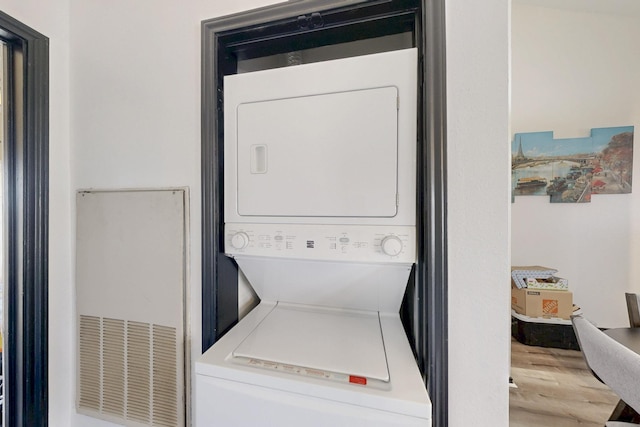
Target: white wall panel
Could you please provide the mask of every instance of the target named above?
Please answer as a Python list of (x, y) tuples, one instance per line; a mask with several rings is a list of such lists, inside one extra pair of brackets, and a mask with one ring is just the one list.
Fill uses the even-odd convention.
[(509, 97), (508, 77), (509, 63), (509, 0), (497, 0), (475, 2), (454, 0), (446, 2), (447, 28), (447, 188), (449, 307), (449, 425), (453, 427), (470, 426), (508, 426), (508, 388), (510, 344), (509, 251), (509, 198), (510, 160), (508, 143)]
[[(512, 132), (554, 131), (554, 138), (585, 137), (595, 127), (634, 125), (636, 133), (640, 130), (640, 82), (637, 78), (637, 71), (640, 66), (640, 15), (633, 4), (623, 1), (607, 2), (608, 10), (589, 11), (574, 2), (561, 2), (559, 8), (538, 6), (538, 2), (514, 2), (513, 16), (512, 107)], [(549, 197), (517, 197), (512, 207), (512, 261), (514, 265), (544, 265), (558, 270), (558, 276), (569, 279), (569, 288), (574, 292), (574, 303), (582, 307), (586, 316), (602, 327), (628, 326), (624, 292), (640, 292), (640, 199), (637, 179), (632, 194), (616, 195), (593, 195), (590, 204), (549, 204)], [(640, 169), (640, 158), (635, 154), (634, 172), (637, 178)]]

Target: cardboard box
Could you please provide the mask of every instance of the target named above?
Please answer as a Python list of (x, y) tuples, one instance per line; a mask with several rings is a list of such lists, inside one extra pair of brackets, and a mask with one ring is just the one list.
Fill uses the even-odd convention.
[(558, 318), (569, 319), (573, 311), (573, 297), (572, 292), (568, 291), (532, 289), (512, 287), (512, 309), (521, 314), (531, 317)]

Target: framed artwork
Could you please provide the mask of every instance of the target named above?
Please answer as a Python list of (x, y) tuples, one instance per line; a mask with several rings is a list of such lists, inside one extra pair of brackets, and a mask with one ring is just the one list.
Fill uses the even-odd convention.
[(512, 142), (512, 196), (549, 195), (551, 203), (588, 203), (594, 194), (621, 194), (632, 193), (633, 145), (634, 126), (620, 126), (619, 127), (593, 128), (587, 137), (555, 139), (552, 131), (521, 133), (516, 133)]

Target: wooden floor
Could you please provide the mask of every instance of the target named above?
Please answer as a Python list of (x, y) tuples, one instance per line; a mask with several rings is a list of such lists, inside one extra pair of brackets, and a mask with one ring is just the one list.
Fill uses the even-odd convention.
[(527, 346), (512, 339), (511, 375), (518, 388), (510, 388), (510, 427), (524, 426), (529, 427), (604, 426), (619, 399), (608, 387), (598, 381), (587, 368), (580, 352), (576, 351)]

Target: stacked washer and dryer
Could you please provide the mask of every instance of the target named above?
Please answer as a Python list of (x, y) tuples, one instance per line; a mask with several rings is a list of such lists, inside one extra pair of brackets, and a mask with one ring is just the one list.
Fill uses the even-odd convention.
[(430, 426), (431, 404), (399, 317), (399, 310), (416, 255), (416, 114), (417, 49), (409, 49), (228, 76), (224, 78), (225, 252), (234, 259), (260, 298), (260, 303), (196, 362), (195, 418), (197, 426)]

